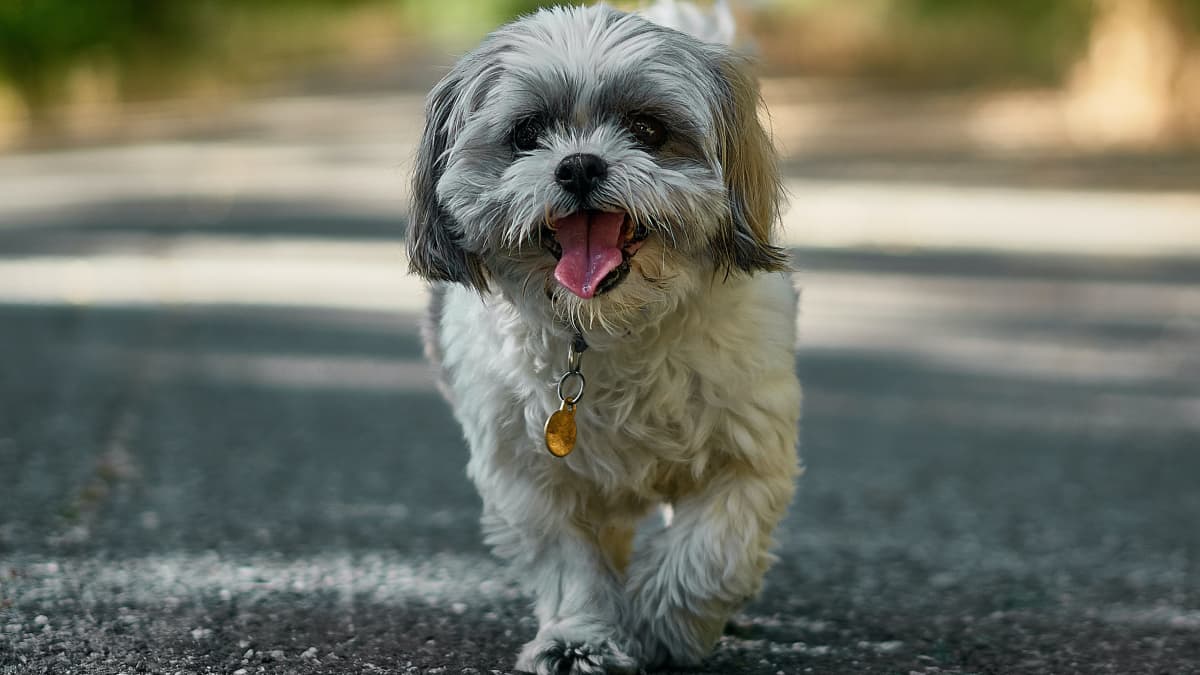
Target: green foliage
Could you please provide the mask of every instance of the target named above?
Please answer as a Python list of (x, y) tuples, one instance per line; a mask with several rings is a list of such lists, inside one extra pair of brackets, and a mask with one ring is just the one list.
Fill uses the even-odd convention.
[(368, 6), (388, 10), (398, 23), (406, 21), (412, 32), (443, 40), (471, 41), (504, 21), (553, 3), (535, 0), (0, 0), (0, 86), (6, 81), (36, 114), (62, 98), (71, 74), (81, 67), (100, 66), (115, 79), (120, 95), (127, 97), (146, 92), (161, 94), (188, 73), (199, 72), (235, 79), (256, 67), (255, 61), (276, 62), (313, 55), (321, 50), (320, 42), (350, 10)]
[(470, 43), (496, 27), (519, 16), (533, 12), (539, 8), (557, 5), (585, 4), (585, 0), (561, 0), (557, 1), (537, 0), (398, 0), (412, 24), (422, 26), (438, 39), (452, 43)]
[(0, 4), (0, 71), (34, 107), (49, 103), (69, 71), (82, 58), (106, 58), (124, 64), (163, 50), (175, 51), (192, 39), (191, 18), (170, 0), (89, 0), (85, 2), (72, 2), (68, 0), (6, 0)]
[(1200, 33), (1200, 0), (1175, 0), (1184, 20), (1188, 23), (1189, 29), (1194, 33)]
[(133, 93), (149, 79), (160, 85), (177, 72), (207, 64), (221, 66), (236, 58), (223, 50), (229, 46), (225, 37), (250, 17), (259, 17), (264, 27), (264, 38), (277, 16), (329, 15), (373, 0), (0, 0), (0, 77), (9, 82), (35, 113), (58, 99), (72, 70), (85, 65), (102, 65), (116, 76), (123, 93)]
[[(273, 62), (291, 68), (303, 58), (339, 48), (330, 42), (340, 19), (359, 8), (379, 9), (397, 22), (397, 32), (457, 43), (452, 49), (461, 48), (500, 23), (548, 4), (579, 4), (585, 0), (305, 0), (0, 0), (0, 85), (9, 84), (36, 114), (64, 97), (71, 76), (82, 68), (101, 68), (124, 97), (163, 93), (192, 74), (235, 79)], [(849, 8), (881, 18), (884, 32), (878, 44), (869, 45), (864, 60), (887, 66), (889, 75), (901, 74), (918, 81), (982, 81), (1009, 78), (1049, 80), (1061, 75), (1084, 48), (1095, 0), (758, 0), (744, 5), (761, 9), (764, 16), (782, 12), (803, 13), (832, 7)], [(1159, 0), (1182, 24), (1200, 32), (1200, 0)]]
[(1005, 78), (1051, 80), (1060, 76), (1085, 45), (1094, 7), (1092, 0), (895, 0), (889, 4), (891, 19), (896, 29), (918, 45), (918, 68), (926, 67), (935, 72), (939, 63), (956, 68), (961, 79), (968, 80)]

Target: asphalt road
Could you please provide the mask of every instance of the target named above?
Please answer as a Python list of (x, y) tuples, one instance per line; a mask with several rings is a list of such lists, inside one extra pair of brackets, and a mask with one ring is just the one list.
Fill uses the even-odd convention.
[[(53, 209), (29, 206), (35, 192), (9, 190), (0, 218), (0, 673), (506, 673), (517, 650), (535, 631), (526, 600), (478, 541), (479, 502), (464, 475), (466, 449), (423, 364), (415, 326), (424, 291), (402, 275), (402, 223), (388, 209), (303, 198), (152, 194)], [(1200, 262), (1186, 258), (1061, 258), (1009, 253), (897, 253), (796, 249), (804, 295), (797, 366), (807, 389), (801, 447), (807, 466), (763, 597), (742, 614), (699, 673), (1200, 673)], [(52, 159), (30, 155), (0, 167), (25, 178)], [(65, 178), (52, 170), (41, 181), (48, 203)]]

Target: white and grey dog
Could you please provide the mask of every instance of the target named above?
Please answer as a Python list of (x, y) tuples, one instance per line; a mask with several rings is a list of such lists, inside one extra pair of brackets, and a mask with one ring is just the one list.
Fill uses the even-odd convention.
[[(760, 97), (746, 61), (728, 48), (602, 5), (543, 10), (499, 29), (457, 64), (431, 93), (416, 165), (408, 251), (413, 271), (436, 283), (426, 342), (470, 447), (469, 474), (483, 497), (485, 538), (499, 556), (511, 560), (533, 596), (540, 630), (518, 655), (517, 669), (538, 673), (628, 673), (663, 665), (696, 663), (710, 651), (731, 614), (757, 593), (770, 561), (771, 535), (794, 493), (800, 390), (794, 369), (796, 299), (783, 250), (772, 242), (781, 192), (773, 148), (757, 116)], [(652, 526), (642, 521), (659, 506), (665, 515)]]

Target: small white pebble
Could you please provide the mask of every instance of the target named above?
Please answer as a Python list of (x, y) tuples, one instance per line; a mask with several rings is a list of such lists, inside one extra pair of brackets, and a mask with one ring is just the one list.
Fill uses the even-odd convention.
[(242, 659), (249, 659), (254, 656), (255, 651), (252, 649), (247, 649), (247, 650), (243, 655)]
[(468, 609), (468, 605), (464, 603), (460, 602), (456, 602), (451, 604), (451, 611), (457, 615), (461, 615), (465, 613)]
[(5, 626), (5, 631), (9, 633), (18, 633), (22, 631), (24, 627), (22, 623), (10, 623)]
[(42, 626), (47, 625), (49, 621), (48, 617), (44, 615), (37, 615), (34, 620), (35, 625)]
[(300, 654), (301, 658), (309, 659), (313, 659), (317, 658), (318, 650), (314, 647), (310, 647)]
[(272, 659), (276, 661), (282, 661), (285, 657), (285, 653), (281, 650), (273, 650), (268, 653)]
[(143, 528), (147, 530), (157, 530), (160, 524), (160, 520), (157, 513), (150, 511), (145, 511), (140, 516), (140, 523)]
[(212, 630), (207, 628), (195, 628), (190, 633), (193, 639), (200, 640), (209, 638), (212, 634)]
[(243, 668), (233, 671), (233, 675), (247, 675), (248, 673), (247, 669)]

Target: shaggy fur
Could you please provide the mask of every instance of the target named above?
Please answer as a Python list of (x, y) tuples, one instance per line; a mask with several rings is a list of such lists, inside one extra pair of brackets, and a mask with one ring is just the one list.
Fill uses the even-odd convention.
[[(437, 283), (426, 339), (471, 450), (468, 472), (483, 498), (485, 538), (498, 555), (511, 561), (534, 598), (539, 632), (518, 654), (517, 669), (540, 673), (635, 673), (642, 668), (696, 663), (709, 652), (730, 615), (757, 592), (770, 561), (771, 532), (786, 510), (794, 486), (800, 389), (794, 373), (795, 297), (783, 252), (772, 243), (780, 190), (773, 150), (757, 116), (758, 93), (743, 59), (727, 48), (604, 6), (541, 11), (498, 30), (458, 64), (431, 93), (414, 180), (414, 213), (407, 241), (412, 270)], [(649, 235), (628, 259), (629, 273), (607, 293), (584, 299), (555, 281), (554, 222), (580, 210), (621, 211)], [(579, 445), (561, 460), (543, 449), (543, 424), (560, 403), (555, 388), (576, 330), (591, 345), (582, 358), (587, 391), (576, 412)], [(592, 192), (578, 196), (555, 182), (555, 171), (564, 156), (592, 153), (607, 163), (607, 173)], [(650, 114), (667, 129), (666, 143), (653, 149), (637, 143), (629, 121)], [(545, 126), (532, 150), (514, 147), (514, 130), (531, 118)], [(669, 505), (670, 523), (646, 517)]]

